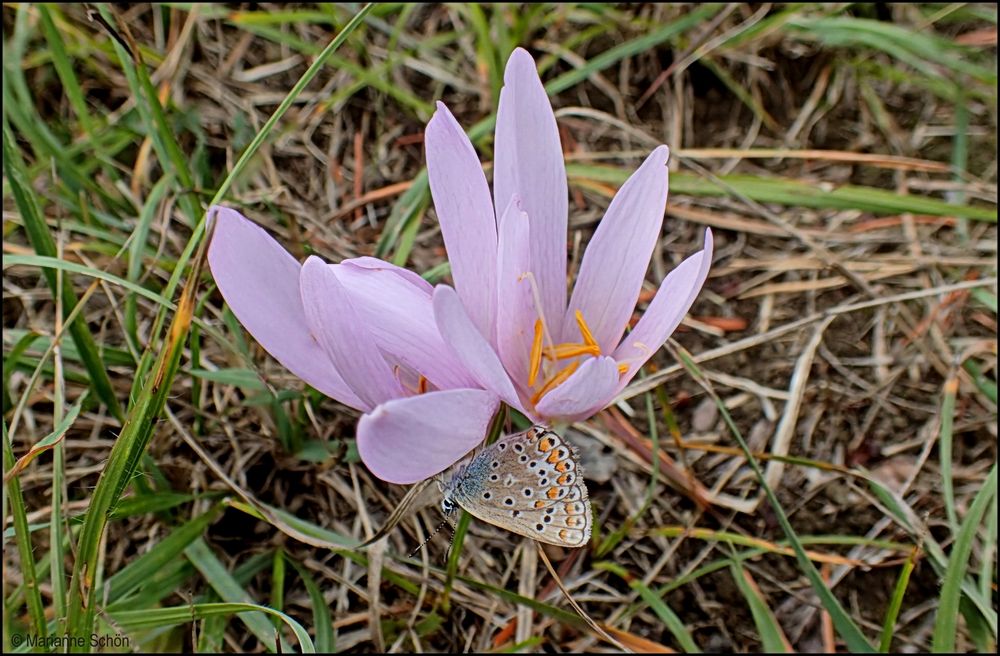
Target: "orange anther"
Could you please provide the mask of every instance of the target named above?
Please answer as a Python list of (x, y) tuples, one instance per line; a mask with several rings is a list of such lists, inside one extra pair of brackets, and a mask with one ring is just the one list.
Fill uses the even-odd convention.
[(531, 398), (531, 403), (536, 404), (544, 395), (567, 379), (571, 375), (575, 372), (579, 365), (579, 361), (574, 361), (550, 378)]
[(583, 343), (563, 343), (550, 348), (545, 349), (544, 353), (545, 357), (551, 360), (561, 360), (585, 355), (600, 356), (600, 350), (597, 345), (591, 345)]
[(584, 341), (589, 346), (598, 348), (598, 354), (600, 354), (600, 350), (598, 345), (587, 325), (580, 310), (575, 310), (575, 317), (580, 329), (581, 335)]
[(528, 384), (529, 387), (534, 386), (536, 380), (539, 372), (541, 362), (543, 334), (543, 324), (541, 319), (536, 319), (534, 326), (534, 333), (530, 357)]

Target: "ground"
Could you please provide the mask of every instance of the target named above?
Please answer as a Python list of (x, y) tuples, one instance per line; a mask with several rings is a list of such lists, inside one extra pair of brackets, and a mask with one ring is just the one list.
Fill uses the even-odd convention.
[[(9, 439), (4, 507), (4, 647), (49, 621), (48, 634), (122, 635), (146, 650), (266, 651), (278, 632), (289, 650), (305, 638), (321, 650), (370, 651), (728, 651), (853, 649), (851, 627), (874, 646), (885, 634), (893, 651), (994, 650), (996, 635), (997, 284), (996, 7), (989, 5), (377, 5), (357, 28), (349, 23), (361, 6), (190, 5), (70, 6), (4, 5), (4, 430)], [(423, 181), (423, 129), (440, 99), (469, 131), (491, 176), (493, 128), (480, 124), (495, 111), (505, 61), (516, 45), (530, 50), (549, 89), (569, 165), (571, 272), (617, 187), (658, 143), (671, 146), (670, 200), (636, 318), (669, 270), (700, 247), (706, 225), (716, 238), (709, 279), (684, 323), (611, 408), (564, 431), (580, 451), (596, 522), (592, 544), (583, 550), (551, 549), (482, 522), (463, 520), (449, 561), (447, 528), (413, 558), (406, 557), (440, 521), (436, 484), (417, 496), (384, 542), (355, 547), (383, 526), (408, 490), (373, 477), (359, 460), (353, 439), (360, 414), (307, 387), (262, 350), (230, 312), (200, 260), (204, 211), (226, 181), (221, 200), (261, 225), (298, 259), (375, 255), (408, 267), (434, 283), (451, 281), (437, 217)], [(273, 126), (266, 124), (334, 36), (350, 32)], [(255, 603), (287, 614), (268, 616), (209, 605), (216, 601)], [(541, 556), (549, 559), (586, 622), (556, 583)], [(810, 583), (798, 542), (823, 579)], [(265, 137), (246, 166), (236, 164), (258, 136)], [(94, 619), (80, 618), (92, 584)], [(740, 442), (763, 472), (763, 486)]]

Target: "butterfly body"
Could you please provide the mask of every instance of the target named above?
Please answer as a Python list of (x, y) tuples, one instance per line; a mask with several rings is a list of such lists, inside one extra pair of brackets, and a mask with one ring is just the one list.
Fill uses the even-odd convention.
[(443, 486), (442, 510), (447, 514), (453, 512), (456, 504), (477, 518), (521, 535), (547, 543), (569, 547), (581, 547), (589, 542), (592, 522), (591, 509), (584, 480), (577, 461), (575, 450), (558, 435), (539, 425), (526, 431), (500, 439), (457, 468)]

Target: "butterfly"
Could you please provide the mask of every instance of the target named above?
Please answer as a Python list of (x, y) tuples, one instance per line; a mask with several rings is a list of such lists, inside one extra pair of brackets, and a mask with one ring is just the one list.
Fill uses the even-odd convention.
[(526, 431), (500, 439), (457, 467), (448, 479), (439, 482), (443, 496), (441, 508), (447, 518), (452, 516), (458, 505), (479, 519), (513, 532), (545, 543), (568, 547), (582, 547), (591, 540), (592, 514), (586, 487), (575, 449), (557, 434), (542, 426), (534, 426)]

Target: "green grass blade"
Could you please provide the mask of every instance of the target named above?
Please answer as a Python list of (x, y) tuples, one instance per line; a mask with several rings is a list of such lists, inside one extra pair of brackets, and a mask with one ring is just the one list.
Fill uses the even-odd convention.
[(962, 523), (951, 551), (945, 571), (932, 638), (932, 651), (938, 653), (954, 652), (957, 638), (959, 605), (963, 582), (967, 571), (975, 537), (984, 515), (997, 491), (997, 465), (994, 464), (982, 487), (977, 494)]
[[(286, 565), (285, 555), (283, 549), (279, 546), (274, 552), (272, 560), (272, 567), (270, 580), (271, 596), (270, 606), (274, 609), (280, 611), (284, 608), (285, 603), (284, 598), (285, 593)], [(280, 629), (280, 624), (278, 618), (272, 618), (272, 622), (276, 629)]]
[(895, 627), (911, 574), (916, 563), (916, 558), (919, 552), (915, 547), (910, 556), (903, 564), (883, 623), (883, 629), (878, 650), (883, 653), (888, 653), (890, 649)]
[(5, 482), (13, 477), (17, 477), (30, 462), (41, 453), (54, 447), (61, 442), (69, 428), (78, 416), (86, 396), (85, 394), (80, 400), (50, 433), (34, 444), (25, 455), (17, 459), (11, 468), (5, 468)]
[(775, 514), (777, 520), (795, 553), (799, 568), (808, 579), (823, 606), (830, 615), (837, 633), (845, 642), (851, 652), (870, 653), (874, 651), (867, 639), (830, 590), (807, 555), (782, 506), (766, 481), (760, 467), (731, 416), (725, 404), (717, 395), (703, 374), (687, 352), (682, 349), (677, 349), (676, 353), (684, 366), (714, 400), (723, 418), (744, 454)]
[(995, 405), (997, 405), (998, 399), (998, 389), (996, 381), (985, 375), (979, 363), (969, 358), (962, 364), (963, 368), (973, 379), (974, 383), (981, 393)]
[(998, 312), (998, 296), (986, 289), (982, 288), (977, 288), (970, 291), (971, 296), (988, 308), (996, 315)]
[(952, 469), (952, 449), (953, 426), (956, 398), (958, 390), (958, 378), (953, 372), (945, 382), (943, 392), (943, 399), (941, 409), (939, 441), (938, 447), (945, 509), (952, 534), (956, 533), (958, 529), (958, 521), (955, 503)]
[[(895, 214), (907, 212), (945, 217), (960, 216), (992, 223), (998, 222), (996, 208), (951, 204), (944, 200), (914, 195), (901, 195), (890, 190), (852, 185), (829, 186), (812, 184), (792, 179), (735, 174), (728, 174), (717, 177), (736, 192), (758, 202), (823, 209), (861, 210), (879, 214)], [(670, 190), (672, 194), (715, 197), (727, 197), (730, 193), (711, 180), (681, 171), (670, 175)], [(632, 171), (616, 167), (578, 163), (566, 163), (567, 174), (571, 183), (576, 179), (603, 182), (621, 186)]]
[(42, 336), (39, 332), (27, 331), (22, 334), (15, 336), (7, 330), (4, 331), (5, 336), (9, 334), (15, 341), (3, 362), (3, 411), (5, 415), (9, 410), (13, 409), (14, 405), (9, 393), (10, 387), (10, 380), (13, 373), (17, 368), (22, 355), (29, 349), (34, 342)]
[(120, 601), (152, 578), (159, 571), (173, 561), (181, 557), (185, 550), (195, 539), (199, 538), (218, 516), (223, 506), (219, 503), (204, 513), (176, 528), (147, 552), (138, 557), (107, 580), (109, 605)]
[(684, 623), (676, 613), (652, 590), (625, 568), (615, 563), (605, 561), (595, 564), (594, 569), (610, 571), (627, 582), (630, 588), (638, 593), (641, 598), (663, 623), (686, 653), (701, 653)]
[[(79, 539), (70, 590), (68, 631), (70, 635), (86, 640), (93, 631), (94, 614), (96, 610), (96, 584), (101, 574), (100, 566), (104, 533), (110, 515), (132, 477), (153, 433), (168, 396), (183, 353), (185, 340), (192, 320), (195, 290), (198, 286), (203, 257), (199, 257), (184, 289), (168, 334), (168, 340), (163, 344), (155, 365), (143, 381), (143, 386), (131, 406), (123, 427), (110, 452), (107, 463), (93, 492)], [(88, 641), (83, 649), (90, 648)]]
[(315, 645), (318, 653), (332, 653), (335, 649), (335, 631), (333, 627), (333, 619), (329, 604), (326, 601), (321, 590), (308, 570), (302, 565), (294, 560), (289, 559), (292, 565), (302, 579), (312, 606), (313, 627), (315, 635)]
[(49, 4), (37, 4), (37, 9), (40, 19), (40, 24), (51, 54), (53, 63), (67, 99), (72, 107), (85, 134), (92, 139), (94, 128), (94, 122), (86, 102), (84, 93), (69, 58), (62, 38), (53, 20)]
[(639, 37), (613, 47), (590, 59), (580, 68), (564, 73), (544, 86), (550, 96), (570, 88), (583, 81), (593, 74), (603, 70), (624, 59), (647, 51), (671, 40), (686, 31), (702, 24), (724, 8), (723, 4), (708, 4), (699, 6), (683, 16), (657, 29), (652, 30)]
[[(147, 247), (147, 241), (151, 225), (162, 200), (174, 182), (173, 176), (168, 174), (162, 177), (151, 189), (141, 210), (134, 230), (130, 237), (130, 243), (128, 257), (127, 280), (138, 287), (140, 279), (144, 271), (144, 252)], [(124, 315), (126, 333), (131, 340), (134, 349), (139, 349), (137, 311), (137, 291), (126, 295)]]
[[(295, 620), (284, 613), (258, 604), (246, 602), (224, 602), (222, 603), (201, 603), (185, 606), (127, 611), (118, 611), (113, 618), (116, 624), (126, 631), (174, 626), (188, 623), (195, 619), (202, 619), (217, 616), (227, 616), (235, 614), (242, 616), (252, 613), (258, 617), (262, 613), (276, 617), (286, 624), (293, 632), (298, 640), (303, 653), (315, 653), (316, 649), (306, 630)], [(270, 627), (270, 623), (264, 620), (265, 626)]]
[(102, 280), (122, 287), (136, 294), (153, 301), (169, 309), (174, 309), (175, 305), (165, 298), (137, 284), (110, 273), (84, 265), (50, 256), (38, 255), (4, 255), (2, 259), (4, 269), (13, 266), (32, 266), (41, 268), (45, 270), (49, 269), (75, 273)]
[[(4, 517), (9, 503), (13, 520), (16, 542), (20, 561), (19, 570), (25, 584), (25, 591), (30, 621), (35, 636), (44, 637), (48, 635), (48, 631), (44, 608), (39, 589), (39, 581), (37, 577), (33, 550), (20, 483), (16, 477), (11, 477), (4, 485), (3, 503)], [(14, 465), (13, 451), (8, 437), (6, 420), (2, 420), (3, 457), (5, 476)], [(7, 613), (13, 611), (4, 603), (5, 627), (7, 626)]]
[[(219, 596), (224, 602), (249, 606), (256, 606), (248, 594), (234, 577), (222, 564), (202, 539), (198, 538), (185, 548), (185, 554), (202, 576), (204, 580)], [(252, 633), (272, 652), (276, 649), (274, 626), (261, 612), (242, 612), (237, 615)], [(282, 652), (287, 651), (288, 647), (280, 637)]]
[(764, 652), (769, 653), (787, 653), (791, 651), (783, 632), (774, 614), (752, 584), (747, 571), (739, 561), (732, 561), (730, 565), (730, 572), (734, 581), (748, 603)]
[[(136, 105), (145, 124), (162, 167), (176, 175), (183, 189), (187, 191), (197, 188), (190, 170), (188, 160), (175, 139), (176, 126), (170, 125), (144, 62), (140, 58), (137, 62), (116, 39), (111, 39), (132, 93), (137, 100)], [(184, 193), (178, 199), (183, 213), (193, 225), (201, 214), (198, 205), (191, 193)], [(103, 2), (96, 5), (102, 17), (112, 26), (118, 21), (109, 6)]]
[[(39, 256), (57, 259), (56, 245), (42, 217), (39, 205), (24, 172), (23, 162), (15, 146), (14, 138), (10, 131), (5, 118), (3, 122), (3, 169), (30, 242)], [(82, 314), (69, 325), (69, 331), (91, 378), (91, 384), (98, 396), (119, 420), (124, 420), (124, 413), (113, 388), (105, 365), (102, 361), (95, 341)], [(77, 305), (78, 299), (71, 285), (62, 285), (62, 309), (65, 317), (69, 316)], [(55, 271), (45, 269), (44, 274), (54, 295), (57, 292)]]

